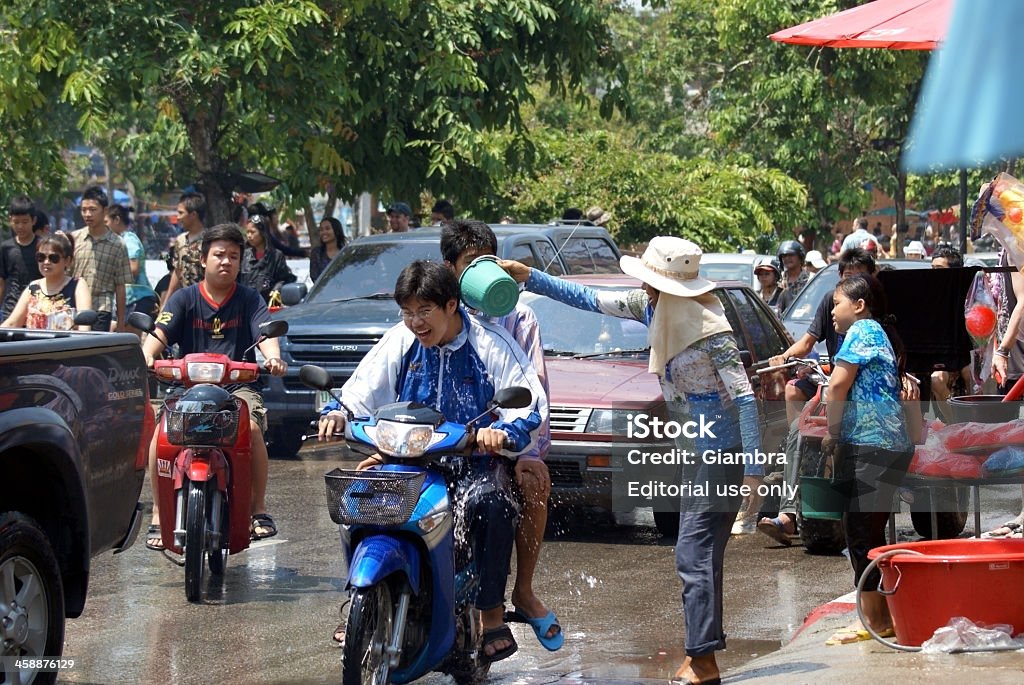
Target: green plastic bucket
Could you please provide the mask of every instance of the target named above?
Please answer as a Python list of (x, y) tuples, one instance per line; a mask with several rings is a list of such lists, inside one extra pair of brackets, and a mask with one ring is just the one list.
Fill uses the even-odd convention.
[(801, 512), (805, 518), (833, 520), (841, 520), (845, 507), (846, 497), (836, 489), (831, 478), (807, 476), (801, 476), (800, 483)]
[(497, 263), (496, 256), (485, 255), (477, 258), (470, 263), (463, 272), (460, 279), (461, 296), (466, 305), (489, 316), (496, 317), (504, 316), (513, 310), (518, 302), (519, 286)]

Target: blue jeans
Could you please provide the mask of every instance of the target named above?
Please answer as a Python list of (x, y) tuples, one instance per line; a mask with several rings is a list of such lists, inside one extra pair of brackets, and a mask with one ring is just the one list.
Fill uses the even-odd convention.
[[(681, 507), (679, 531), (675, 550), (677, 571), (683, 583), (682, 597), (685, 623), (685, 649), (688, 656), (703, 656), (726, 647), (723, 620), (723, 586), (725, 550), (742, 496), (718, 496), (712, 491), (708, 497), (689, 502), (684, 499)], [(697, 483), (710, 482), (712, 488), (719, 484), (739, 486), (742, 482), (744, 473), (743, 464), (702, 465), (691, 474), (684, 474), (684, 479)]]
[(479, 583), (474, 605), (483, 612), (503, 605), (513, 546), (518, 509), (512, 491), (512, 469), (505, 458), (474, 458), (469, 472), (458, 481), (453, 506), (455, 513), (455, 533), (457, 541), (467, 530)]

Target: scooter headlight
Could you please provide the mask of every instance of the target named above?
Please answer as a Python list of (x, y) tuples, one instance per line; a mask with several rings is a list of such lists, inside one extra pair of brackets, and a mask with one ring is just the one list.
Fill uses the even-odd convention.
[(371, 436), (379, 450), (391, 456), (412, 458), (422, 456), (433, 443), (442, 436), (435, 436), (432, 426), (420, 424), (410, 424), (388, 421), (379, 421), (376, 426)]
[(224, 375), (225, 369), (225, 365), (221, 363), (197, 362), (189, 362), (187, 365), (187, 375), (190, 381), (194, 383), (219, 383)]

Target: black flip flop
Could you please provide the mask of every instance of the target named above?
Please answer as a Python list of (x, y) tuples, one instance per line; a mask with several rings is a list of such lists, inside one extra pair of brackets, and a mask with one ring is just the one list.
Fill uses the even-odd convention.
[[(482, 644), (479, 652), (479, 656), (482, 662), (488, 663), (492, 663), (503, 660), (513, 655), (518, 650), (518, 646), (508, 625), (503, 624), (502, 626), (495, 628), (484, 630)], [(490, 655), (486, 653), (485, 648), (490, 644), (501, 640), (510, 641), (510, 645)]]
[(164, 551), (165, 547), (162, 541), (161, 534), (161, 529), (159, 525), (155, 524), (151, 524), (147, 527), (145, 546), (149, 549), (155, 551)]
[[(278, 531), (274, 522), (270, 515), (265, 513), (251, 515), (250, 536), (252, 541), (256, 541), (265, 539), (276, 536)], [(260, 534), (256, 532), (256, 528), (270, 529), (270, 533)]]

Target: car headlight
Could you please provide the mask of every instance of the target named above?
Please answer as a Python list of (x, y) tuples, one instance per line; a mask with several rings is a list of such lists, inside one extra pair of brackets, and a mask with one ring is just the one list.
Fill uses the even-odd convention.
[(625, 416), (621, 412), (617, 412), (611, 409), (594, 409), (591, 414), (584, 431), (588, 433), (609, 434), (615, 434), (616, 420), (616, 416), (618, 413), (618, 425), (621, 431), (624, 427)]
[(410, 424), (388, 421), (379, 421), (372, 431), (367, 426), (367, 430), (379, 450), (391, 456), (402, 457), (419, 457), (438, 439), (443, 436), (435, 436), (432, 426), (419, 424)]
[(223, 376), (225, 371), (225, 365), (220, 363), (198, 362), (191, 362), (187, 364), (187, 375), (190, 381), (200, 383), (219, 383)]

